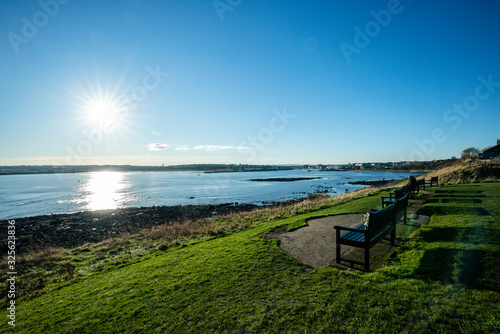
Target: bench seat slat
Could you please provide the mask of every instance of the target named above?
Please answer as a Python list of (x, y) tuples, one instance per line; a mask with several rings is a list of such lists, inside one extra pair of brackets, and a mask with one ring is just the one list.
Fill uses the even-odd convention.
[(348, 228), (340, 226), (336, 226), (334, 227), (338, 230), (345, 230), (349, 231), (345, 233), (340, 236), (341, 239), (347, 241), (357, 243), (364, 243), (364, 241), (366, 233), (365, 226), (364, 224), (360, 224), (354, 228)]
[(348, 232), (346, 233), (340, 237), (343, 240), (347, 240), (353, 242), (364, 243), (365, 241), (365, 235), (364, 233)]

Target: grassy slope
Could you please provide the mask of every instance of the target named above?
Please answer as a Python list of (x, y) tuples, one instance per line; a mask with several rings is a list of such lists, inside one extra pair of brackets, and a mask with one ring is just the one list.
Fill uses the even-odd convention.
[[(310, 216), (362, 212), (379, 204), (379, 196), (363, 198), (323, 210), (278, 221), (262, 223), (256, 222), (252, 228), (186, 246), (146, 255), (137, 262), (109, 267), (103, 271), (81, 278), (39, 297), (18, 301), (16, 328), (21, 332), (150, 332), (155, 331), (176, 333), (193, 332), (367, 332), (422, 332), (430, 330), (440, 332), (498, 332), (500, 328), (500, 280), (498, 275), (500, 248), (500, 183), (447, 186), (440, 187), (434, 197), (422, 210), (433, 215), (430, 225), (420, 229), (399, 252), (392, 264), (374, 273), (343, 271), (332, 268), (312, 269), (300, 263), (281, 251), (275, 240), (267, 241), (262, 236), (277, 225), (300, 226)], [(0, 317), (6, 319), (3, 309)]]
[(460, 161), (452, 165), (436, 170), (424, 176), (428, 179), (433, 176), (437, 176), (440, 183), (451, 184), (482, 182), (496, 182), (500, 181), (500, 159), (498, 158), (489, 161), (468, 161), (462, 162)]

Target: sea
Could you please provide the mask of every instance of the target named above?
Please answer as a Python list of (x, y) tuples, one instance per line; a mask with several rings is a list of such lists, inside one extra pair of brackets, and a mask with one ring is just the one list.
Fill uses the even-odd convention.
[[(175, 172), (98, 172), (79, 173), (0, 175), (0, 220), (52, 214), (135, 207), (213, 204), (230, 203), (262, 205), (272, 203), (304, 198), (310, 193), (320, 193), (326, 196), (335, 196), (366, 187), (366, 185), (352, 184), (348, 182), (403, 179), (411, 175), (422, 175), (417, 173), (357, 171), (287, 170), (276, 171), (217, 173)], [(304, 178), (308, 179), (285, 182), (265, 181), (270, 178), (287, 179)], [(265, 179), (261, 182), (251, 181), (254, 179)]]

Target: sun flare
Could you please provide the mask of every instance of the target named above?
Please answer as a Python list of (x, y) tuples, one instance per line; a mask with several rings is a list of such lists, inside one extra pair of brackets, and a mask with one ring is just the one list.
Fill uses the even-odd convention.
[(119, 142), (119, 138), (124, 135), (134, 135), (129, 127), (133, 126), (130, 116), (130, 108), (124, 95), (120, 87), (122, 84), (120, 80), (113, 84), (111, 81), (103, 83), (100, 79), (98, 74), (95, 80), (88, 80), (88, 86), (79, 86), (77, 90), (71, 92), (76, 100), (73, 104), (75, 107), (77, 127), (84, 129), (85, 133), (94, 133), (96, 136), (105, 135), (107, 139), (112, 139), (115, 143)]
[(118, 129), (122, 129), (125, 127), (126, 109), (119, 99), (114, 96), (116, 95), (105, 92), (102, 92), (100, 87), (96, 93), (93, 89), (90, 94), (86, 94), (80, 99), (82, 103), (80, 108), (82, 124), (89, 125), (107, 133), (111, 133)]

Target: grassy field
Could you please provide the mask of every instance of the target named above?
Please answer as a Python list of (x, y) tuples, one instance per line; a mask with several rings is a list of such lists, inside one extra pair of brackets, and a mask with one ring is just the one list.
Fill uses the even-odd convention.
[[(264, 240), (265, 233), (279, 226), (297, 227), (303, 225), (309, 217), (360, 212), (379, 206), (379, 195), (366, 197), (326, 208), (281, 219), (255, 221), (247, 228), (210, 237), (153, 252), (131, 252), (127, 258), (101, 265), (99, 269), (60, 283), (55, 283), (43, 294), (23, 297), (17, 301), (15, 330), (20, 333), (40, 332), (63, 333), (140, 333), (157, 332), (180, 333), (192, 332), (207, 333), (241, 332), (340, 333), (417, 333), (422, 332), (455, 333), (500, 333), (500, 182), (446, 186), (440, 186), (420, 212), (432, 216), (431, 222), (413, 234), (387, 266), (373, 273), (326, 268), (314, 269), (302, 264), (281, 251), (276, 240)], [(0, 314), (3, 320), (1, 332), (12, 332), (4, 307)], [(72, 259), (88, 256), (88, 250), (78, 249)]]

